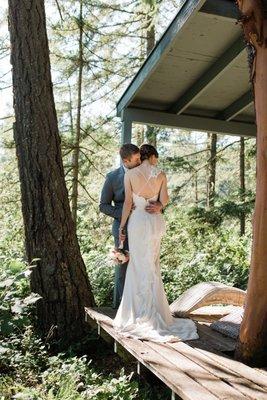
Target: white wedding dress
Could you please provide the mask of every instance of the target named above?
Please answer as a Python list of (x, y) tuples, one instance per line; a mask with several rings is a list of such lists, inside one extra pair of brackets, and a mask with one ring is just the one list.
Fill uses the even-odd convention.
[(158, 200), (158, 194), (147, 200), (138, 194), (133, 193), (133, 200), (135, 208), (129, 216), (128, 225), (128, 238), (130, 259), (127, 267), (124, 288), (122, 299), (113, 322), (113, 327), (120, 334), (124, 336), (139, 339), (144, 339), (152, 341), (161, 342), (198, 339), (197, 329), (195, 323), (189, 319), (174, 318), (171, 313), (163, 285), (160, 269), (160, 245), (162, 236), (166, 231), (166, 224), (162, 214), (150, 214), (145, 210), (148, 200)]

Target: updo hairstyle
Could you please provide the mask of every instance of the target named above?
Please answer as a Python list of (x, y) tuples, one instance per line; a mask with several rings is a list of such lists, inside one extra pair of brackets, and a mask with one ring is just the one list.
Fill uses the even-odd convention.
[(157, 159), (159, 157), (158, 153), (156, 149), (153, 145), (147, 144), (142, 144), (140, 148), (141, 161), (143, 161), (150, 158), (150, 157), (154, 155)]

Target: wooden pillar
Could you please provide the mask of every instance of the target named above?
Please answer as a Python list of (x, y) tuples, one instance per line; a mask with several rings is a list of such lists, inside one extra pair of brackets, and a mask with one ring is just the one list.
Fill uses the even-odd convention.
[(127, 110), (124, 110), (122, 116), (122, 131), (121, 140), (121, 144), (130, 143), (131, 143), (132, 137), (132, 121), (127, 112)]

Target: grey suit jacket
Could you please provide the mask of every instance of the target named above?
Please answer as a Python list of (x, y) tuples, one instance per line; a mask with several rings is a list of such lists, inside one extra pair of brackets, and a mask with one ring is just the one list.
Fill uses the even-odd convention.
[(112, 227), (112, 233), (114, 237), (116, 245), (118, 244), (119, 228), (121, 218), (122, 214), (122, 210), (125, 197), (124, 184), (124, 176), (125, 172), (122, 165), (115, 170), (108, 173), (105, 180), (101, 193), (99, 207), (100, 212), (112, 217), (114, 219)]

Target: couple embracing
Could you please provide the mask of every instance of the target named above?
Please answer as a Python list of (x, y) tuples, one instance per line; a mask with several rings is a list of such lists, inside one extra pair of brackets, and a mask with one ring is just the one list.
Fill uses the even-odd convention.
[(162, 342), (198, 339), (196, 326), (192, 320), (188, 319), (174, 318), (171, 313), (163, 285), (160, 269), (160, 246), (162, 237), (166, 231), (166, 225), (162, 211), (169, 201), (166, 174), (157, 167), (158, 157), (158, 152), (152, 145), (144, 144), (139, 148), (132, 144), (124, 144), (120, 149), (120, 154), (122, 161), (121, 167), (107, 174), (100, 198), (100, 211), (114, 218), (112, 229), (116, 248), (122, 240), (125, 249), (130, 251), (130, 262), (115, 266), (115, 284), (113, 298), (113, 307), (118, 309), (113, 324), (114, 328), (123, 336), (140, 339)]

